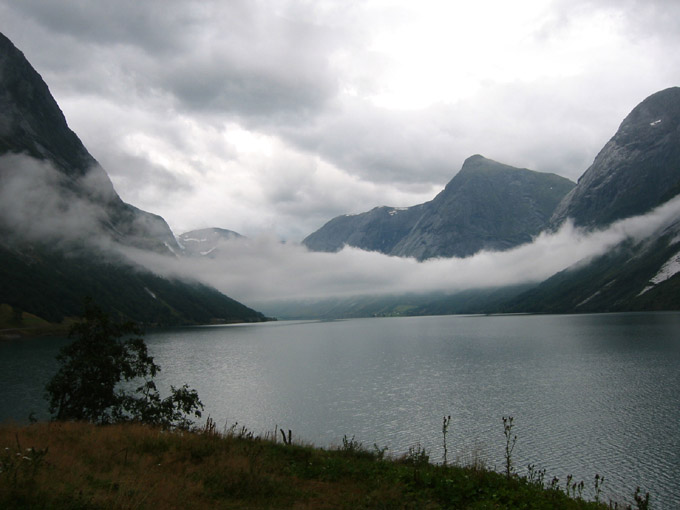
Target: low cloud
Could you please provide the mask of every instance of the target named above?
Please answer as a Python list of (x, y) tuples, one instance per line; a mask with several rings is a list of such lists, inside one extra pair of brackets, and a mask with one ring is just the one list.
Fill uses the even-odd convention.
[[(102, 225), (105, 218), (105, 212), (97, 203), (83, 198), (75, 192), (72, 182), (50, 164), (21, 154), (8, 154), (0, 157), (0, 227), (28, 241), (40, 241), (57, 244), (78, 239), (92, 241), (103, 236)], [(109, 198), (110, 183), (103, 173), (92, 172), (81, 179), (78, 186), (99, 198)], [(102, 184), (102, 178), (106, 179)]]
[(640, 240), (676, 221), (680, 214), (680, 197), (643, 216), (621, 220), (604, 230), (589, 232), (576, 228), (568, 221), (555, 233), (542, 233), (532, 243), (502, 252), (481, 252), (466, 258), (434, 259), (418, 263), (415, 259), (394, 257), (347, 247), (338, 253), (309, 252), (305, 247), (295, 244), (281, 244), (276, 238), (263, 236), (253, 239), (228, 241), (220, 246), (220, 255), (214, 259), (169, 259), (138, 251), (127, 251), (129, 257), (161, 274), (195, 278), (217, 288), (225, 294), (251, 305), (266, 308), (267, 304), (274, 302), (368, 295), (462, 291), (467, 289), (491, 287), (541, 281), (577, 263), (602, 254), (626, 239)]
[(532, 243), (501, 252), (481, 252), (466, 258), (442, 258), (419, 262), (415, 259), (394, 257), (347, 247), (337, 253), (310, 252), (301, 244), (283, 243), (274, 234), (224, 241), (213, 254), (214, 258), (173, 257), (123, 246), (114, 242), (104, 226), (107, 218), (105, 209), (92, 199), (91, 192), (105, 199), (111, 183), (101, 181), (103, 173), (95, 172), (78, 185), (87, 195), (79, 194), (65, 176), (47, 163), (22, 155), (0, 156), (0, 226), (4, 232), (11, 231), (29, 240), (47, 242), (68, 250), (68, 241), (86, 241), (137, 263), (162, 276), (201, 281), (246, 304), (266, 311), (268, 305), (279, 302), (353, 296), (462, 291), (468, 289), (500, 286), (541, 281), (577, 263), (602, 254), (626, 239), (639, 241), (677, 222), (680, 215), (680, 196), (645, 215), (618, 221), (605, 230), (589, 231), (576, 228), (568, 221), (557, 232), (539, 234)]

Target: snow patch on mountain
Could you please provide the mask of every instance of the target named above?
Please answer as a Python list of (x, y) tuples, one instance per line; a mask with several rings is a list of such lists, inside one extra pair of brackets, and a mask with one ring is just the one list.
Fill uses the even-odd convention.
[(642, 295), (653, 288), (655, 286), (669, 279), (680, 272), (680, 252), (678, 252), (667, 261), (661, 268), (656, 275), (649, 280), (649, 284), (638, 295), (638, 296)]
[(650, 280), (651, 283), (658, 284), (669, 279), (680, 271), (680, 252), (678, 252), (666, 262), (655, 276)]

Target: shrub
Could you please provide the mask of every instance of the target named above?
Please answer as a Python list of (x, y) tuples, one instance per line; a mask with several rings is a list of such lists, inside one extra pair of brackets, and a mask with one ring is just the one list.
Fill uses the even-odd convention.
[(72, 326), (69, 335), (74, 341), (61, 349), (57, 357), (61, 367), (46, 386), (46, 397), (49, 402), (49, 409), (54, 420), (85, 421), (100, 424), (135, 421), (167, 427), (189, 427), (192, 422), (188, 416), (200, 417), (203, 406), (196, 392), (185, 385), (179, 388), (171, 387), (171, 395), (162, 400), (153, 379), (160, 369), (149, 354), (140, 329), (136, 324), (130, 322), (122, 323), (113, 322), (107, 314), (97, 307), (88, 302), (83, 316), (84, 320)]

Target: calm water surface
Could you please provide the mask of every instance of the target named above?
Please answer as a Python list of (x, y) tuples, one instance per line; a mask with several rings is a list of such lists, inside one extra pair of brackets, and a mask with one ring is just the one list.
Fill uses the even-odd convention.
[[(442, 461), (442, 417), (452, 415), (448, 438), (449, 457), (466, 463), (477, 459), (502, 470), (504, 455), (503, 416), (513, 416), (517, 438), (514, 458), (517, 471), (524, 475), (530, 462), (563, 482), (570, 473), (592, 490), (595, 473), (605, 476), (605, 493), (629, 498), (637, 485), (652, 493), (654, 509), (680, 508), (680, 319), (678, 313), (602, 315), (384, 318), (326, 322), (290, 322), (214, 327), (190, 328), (150, 333), (145, 339), (161, 368), (162, 385), (187, 383), (197, 389), (208, 413), (223, 427), (237, 422), (260, 434), (278, 428), (291, 429), (295, 438), (322, 446), (340, 445), (345, 434), (370, 447), (375, 443), (397, 456), (418, 443), (429, 451), (432, 462)], [(13, 419), (24, 421), (32, 409), (40, 417), (46, 417), (42, 388), (56, 366), (52, 358), (63, 341), (56, 338), (0, 342), (0, 420)]]

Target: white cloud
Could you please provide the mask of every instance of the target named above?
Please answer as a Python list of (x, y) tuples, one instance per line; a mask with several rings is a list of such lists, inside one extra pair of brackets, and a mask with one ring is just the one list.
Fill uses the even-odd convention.
[(172, 260), (146, 252), (130, 251), (129, 257), (162, 274), (196, 278), (247, 304), (265, 307), (272, 302), (320, 298), (411, 293), (449, 292), (541, 281), (566, 268), (584, 260), (604, 253), (625, 239), (640, 240), (675, 221), (680, 215), (680, 198), (676, 198), (646, 215), (618, 221), (606, 230), (591, 232), (575, 229), (569, 221), (556, 233), (539, 235), (532, 243), (502, 252), (481, 252), (466, 258), (435, 259), (421, 262), (408, 258), (391, 257), (375, 252), (368, 252), (353, 248), (346, 248), (337, 253), (310, 252), (297, 244), (282, 244), (273, 236), (261, 236), (255, 239), (228, 241), (220, 245), (219, 258)]
[[(82, 199), (70, 186), (68, 179), (49, 164), (20, 154), (7, 154), (0, 157), (0, 225), (5, 231), (32, 241), (43, 241), (51, 243), (69, 242), (75, 239), (90, 240), (101, 233), (105, 212), (93, 201)], [(101, 198), (100, 191), (109, 189), (106, 185), (102, 187), (102, 175), (92, 171), (81, 180), (81, 187), (95, 193), (94, 197)]]

